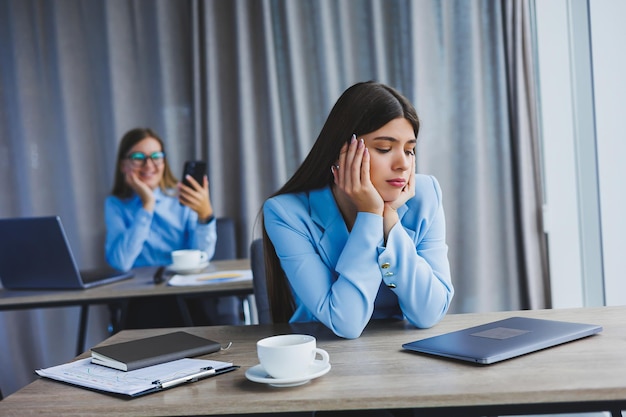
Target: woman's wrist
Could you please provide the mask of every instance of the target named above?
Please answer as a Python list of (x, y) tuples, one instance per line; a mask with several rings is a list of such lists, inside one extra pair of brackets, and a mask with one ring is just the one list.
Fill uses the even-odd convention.
[(214, 220), (215, 218), (214, 214), (211, 214), (206, 217), (202, 218), (203, 217), (198, 217), (198, 223), (201, 224), (207, 224)]
[(142, 205), (145, 211), (152, 213), (154, 212), (155, 203), (155, 201), (154, 199), (150, 199), (152, 200), (144, 201)]

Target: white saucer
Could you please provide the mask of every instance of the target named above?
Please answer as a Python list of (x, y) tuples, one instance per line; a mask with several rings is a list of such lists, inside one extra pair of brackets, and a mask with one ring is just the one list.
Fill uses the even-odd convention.
[(311, 380), (324, 375), (330, 371), (331, 367), (331, 363), (324, 364), (320, 364), (321, 361), (317, 360), (310, 366), (308, 375), (301, 377), (287, 378), (277, 379), (269, 376), (262, 366), (260, 364), (248, 369), (245, 373), (246, 378), (254, 382), (263, 383), (276, 387), (292, 387), (302, 385), (307, 383)]
[(202, 263), (192, 267), (176, 267), (175, 265), (171, 265), (167, 267), (167, 269), (175, 273), (180, 274), (190, 274), (197, 273), (202, 271), (209, 265), (208, 261)]

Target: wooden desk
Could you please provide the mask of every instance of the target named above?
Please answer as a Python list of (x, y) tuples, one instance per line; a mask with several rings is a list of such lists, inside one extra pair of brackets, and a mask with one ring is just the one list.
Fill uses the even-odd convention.
[[(618, 410), (626, 408), (626, 306), (587, 309), (555, 310), (449, 315), (433, 329), (419, 330), (400, 321), (372, 323), (360, 338), (353, 340), (340, 339), (318, 324), (194, 327), (185, 330), (224, 343), (233, 342), (229, 350), (211, 354), (207, 358), (234, 362), (242, 367), (237, 371), (136, 399), (126, 400), (44, 379), (37, 380), (0, 402), (0, 416), (83, 416), (97, 414), (110, 417), (134, 415), (157, 416), (186, 415), (190, 416), (245, 413), (272, 413), (320, 410), (386, 409), (419, 408), (419, 416), (472, 416), (594, 411), (609, 410), (620, 416)], [(508, 317), (515, 315), (599, 324), (605, 329), (598, 335), (488, 366), (480, 366), (403, 351), (402, 343)], [(243, 373), (257, 363), (255, 342), (262, 337), (288, 332), (309, 333), (318, 336), (318, 345), (330, 353), (332, 368), (328, 374), (299, 387), (276, 388), (248, 381)], [(123, 331), (106, 340), (103, 344), (163, 333), (172, 329)]]
[[(84, 351), (84, 346), (89, 306), (97, 304), (121, 305), (134, 298), (153, 297), (157, 296), (170, 295), (178, 296), (180, 300), (189, 297), (235, 295), (248, 295), (253, 293), (253, 281), (221, 282), (208, 285), (179, 287), (170, 286), (165, 282), (158, 284), (154, 284), (153, 277), (156, 268), (152, 267), (134, 269), (135, 276), (133, 278), (84, 290), (10, 290), (0, 289), (0, 310), (12, 310), (69, 306), (81, 306), (81, 313), (77, 346), (77, 355)], [(207, 269), (207, 272), (226, 270), (239, 270), (250, 269), (250, 263), (248, 259), (212, 261)], [(190, 325), (189, 313), (186, 318)], [(115, 317), (112, 320), (115, 325)]]

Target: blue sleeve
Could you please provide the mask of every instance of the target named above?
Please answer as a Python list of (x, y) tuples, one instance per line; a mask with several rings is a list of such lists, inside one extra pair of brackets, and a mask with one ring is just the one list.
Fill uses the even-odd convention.
[(311, 226), (306, 219), (306, 210), (298, 210), (291, 205), (281, 205), (280, 199), (270, 199), (264, 205), (264, 221), (267, 233), (271, 240), (296, 298), (302, 306), (312, 313), (314, 317), (328, 327), (338, 336), (348, 338), (358, 338), (372, 316), (375, 301), (381, 281), (377, 266), (376, 248), (383, 240), (383, 220), (381, 216), (360, 212), (337, 265), (336, 271), (323, 262), (307, 229)]
[[(385, 282), (397, 296), (404, 315), (414, 325), (421, 328), (431, 327), (443, 318), (449, 307), (454, 294), (447, 254), (448, 248), (445, 239), (445, 221), (440, 188), (436, 178), (422, 175), (418, 177), (416, 192), (417, 202), (412, 202), (417, 206), (407, 213), (402, 220), (404, 224), (398, 223), (390, 231), (385, 248), (381, 248), (378, 264), (378, 269)], [(418, 201), (421, 197), (426, 201)]]
[(211, 220), (209, 223), (205, 224), (198, 223), (196, 215), (189, 217), (189, 221), (187, 227), (190, 233), (191, 247), (199, 249), (207, 253), (208, 259), (212, 259), (214, 255), (217, 241), (216, 219)]
[[(148, 238), (153, 214), (140, 207), (134, 212), (118, 198), (109, 195), (105, 201), (105, 220), (106, 228), (105, 255), (107, 262), (113, 267), (124, 271), (131, 270), (135, 261), (140, 254), (144, 243)], [(128, 216), (132, 221), (126, 222)]]

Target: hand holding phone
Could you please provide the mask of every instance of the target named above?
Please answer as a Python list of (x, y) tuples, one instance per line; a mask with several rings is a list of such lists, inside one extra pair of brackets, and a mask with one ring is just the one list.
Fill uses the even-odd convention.
[[(204, 178), (207, 174), (207, 164), (203, 161), (187, 161), (184, 166), (181, 186), (179, 188), (179, 198), (180, 204), (188, 207), (198, 213), (199, 218), (204, 220), (210, 217), (213, 213), (208, 190), (208, 184), (205, 189)], [(200, 188), (194, 188), (186, 178), (188, 175), (195, 179)]]
[(186, 178), (187, 175), (189, 175), (195, 179), (201, 187), (203, 184), (203, 179), (207, 172), (207, 166), (206, 162), (197, 160), (195, 161), (186, 161), (184, 165), (182, 180), (183, 185), (190, 187), (192, 186)]

